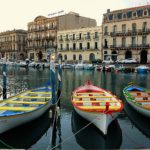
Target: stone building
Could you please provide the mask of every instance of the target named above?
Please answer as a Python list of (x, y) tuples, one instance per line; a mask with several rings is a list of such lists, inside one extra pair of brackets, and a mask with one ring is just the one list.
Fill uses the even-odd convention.
[(13, 30), (11, 31), (1, 32), (0, 35), (0, 58), (4, 58), (8, 60), (8, 59), (11, 60), (23, 60), (25, 59), (27, 54), (26, 51), (26, 41), (27, 31), (23, 30)]
[(32, 59), (36, 61), (40, 61), (44, 59), (48, 59), (50, 54), (53, 53), (57, 54), (57, 32), (60, 30), (65, 30), (77, 28), (87, 27), (96, 26), (96, 21), (93, 19), (88, 18), (80, 16), (79, 15), (79, 14), (73, 12), (63, 15), (50, 18), (48, 18), (43, 16), (39, 16), (35, 18), (33, 22), (29, 22), (28, 25), (27, 45), (28, 53), (28, 58)]
[(103, 14), (103, 21), (102, 25), (103, 35), (103, 58), (106, 59), (110, 58), (115, 61), (115, 60), (120, 59), (134, 58), (141, 62), (142, 63), (149, 63), (150, 61), (150, 5), (146, 5), (144, 6), (136, 7), (118, 10), (113, 11), (107, 10), (107, 13)]
[(93, 60), (102, 59), (102, 54), (101, 56), (102, 50), (101, 44), (102, 42), (102, 30), (100, 26), (95, 26), (97, 27), (80, 28), (78, 29), (66, 30), (58, 31), (57, 37), (58, 53), (57, 52), (58, 59), (69, 62), (77, 62), (81, 61), (86, 62), (90, 62)]

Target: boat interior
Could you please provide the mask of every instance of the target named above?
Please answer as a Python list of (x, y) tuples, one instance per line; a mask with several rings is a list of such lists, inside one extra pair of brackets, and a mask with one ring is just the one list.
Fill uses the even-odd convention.
[(88, 110), (92, 109), (93, 111), (93, 109), (97, 110), (99, 109), (103, 109), (105, 110), (108, 105), (109, 109), (117, 110), (120, 109), (121, 105), (118, 99), (114, 96), (109, 93), (105, 92), (97, 92), (83, 93), (77, 92), (79, 93), (74, 93), (73, 92), (72, 101), (76, 106), (81, 108), (82, 109)]
[(21, 94), (14, 96), (11, 97), (6, 100), (1, 101), (0, 104), (0, 116), (12, 115), (20, 113), (28, 112), (36, 109), (43, 106), (44, 105), (51, 99), (51, 92), (49, 91), (44, 92), (42, 91), (36, 91), (28, 90), (30, 91), (22, 92)]

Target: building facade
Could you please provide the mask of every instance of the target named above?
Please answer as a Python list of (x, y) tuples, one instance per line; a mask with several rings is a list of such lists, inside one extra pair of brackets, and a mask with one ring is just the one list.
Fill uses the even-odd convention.
[(120, 59), (134, 58), (138, 60), (139, 62), (144, 63), (150, 63), (150, 5), (147, 5), (143, 6), (113, 11), (107, 10), (107, 14), (106, 12), (103, 16), (102, 31), (103, 29), (103, 59), (111, 59), (115, 61), (115, 60)]
[(57, 57), (63, 61), (71, 62), (75, 63), (80, 61), (87, 62), (91, 62), (92, 60), (101, 59), (102, 59), (102, 54), (101, 56), (102, 50), (102, 45), (101, 47), (102, 41), (102, 31), (101, 26), (95, 26), (97, 27), (79, 28), (80, 29), (65, 30), (59, 31), (57, 35), (57, 40), (58, 50)]
[(79, 15), (79, 14), (72, 12), (69, 13), (64, 15), (49, 18), (42, 16), (40, 16), (36, 17), (34, 21), (28, 23), (28, 29), (27, 42), (28, 54), (28, 58), (32, 59), (36, 61), (40, 61), (44, 59), (48, 59), (49, 55), (55, 52), (56, 55), (57, 51), (57, 32), (60, 30), (64, 30), (77, 28), (86, 27), (96, 26), (96, 21), (93, 19), (88, 18), (80, 16)]
[(27, 56), (26, 47), (26, 43), (27, 31), (23, 30), (14, 30), (10, 31), (2, 32), (0, 34), (0, 58), (4, 58), (8, 60), (8, 59), (11, 60), (24, 60)]
[(47, 58), (49, 54), (48, 50), (54, 48), (52, 49), (56, 48), (56, 42), (57, 24), (57, 18), (47, 18), (43, 16), (37, 16), (34, 21), (29, 23), (28, 24), (27, 44), (28, 54), (28, 58), (33, 60), (38, 61), (45, 59), (47, 59)]

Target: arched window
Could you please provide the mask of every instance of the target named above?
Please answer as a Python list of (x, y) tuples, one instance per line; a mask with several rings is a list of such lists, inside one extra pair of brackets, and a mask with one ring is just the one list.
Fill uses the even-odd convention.
[(79, 60), (82, 60), (82, 55), (80, 53), (79, 58)]
[(76, 55), (74, 53), (73, 58), (73, 60), (76, 60)]
[(91, 61), (95, 59), (95, 54), (91, 53), (89, 56), (89, 60), (91, 60)]
[(67, 60), (67, 55), (64, 55), (64, 59)]
[(61, 60), (62, 62), (62, 54), (59, 54), (58, 56), (58, 60)]

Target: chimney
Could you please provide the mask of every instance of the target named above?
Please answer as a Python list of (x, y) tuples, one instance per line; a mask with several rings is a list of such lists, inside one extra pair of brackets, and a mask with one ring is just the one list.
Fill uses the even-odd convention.
[(107, 13), (110, 13), (110, 9), (107, 9)]

